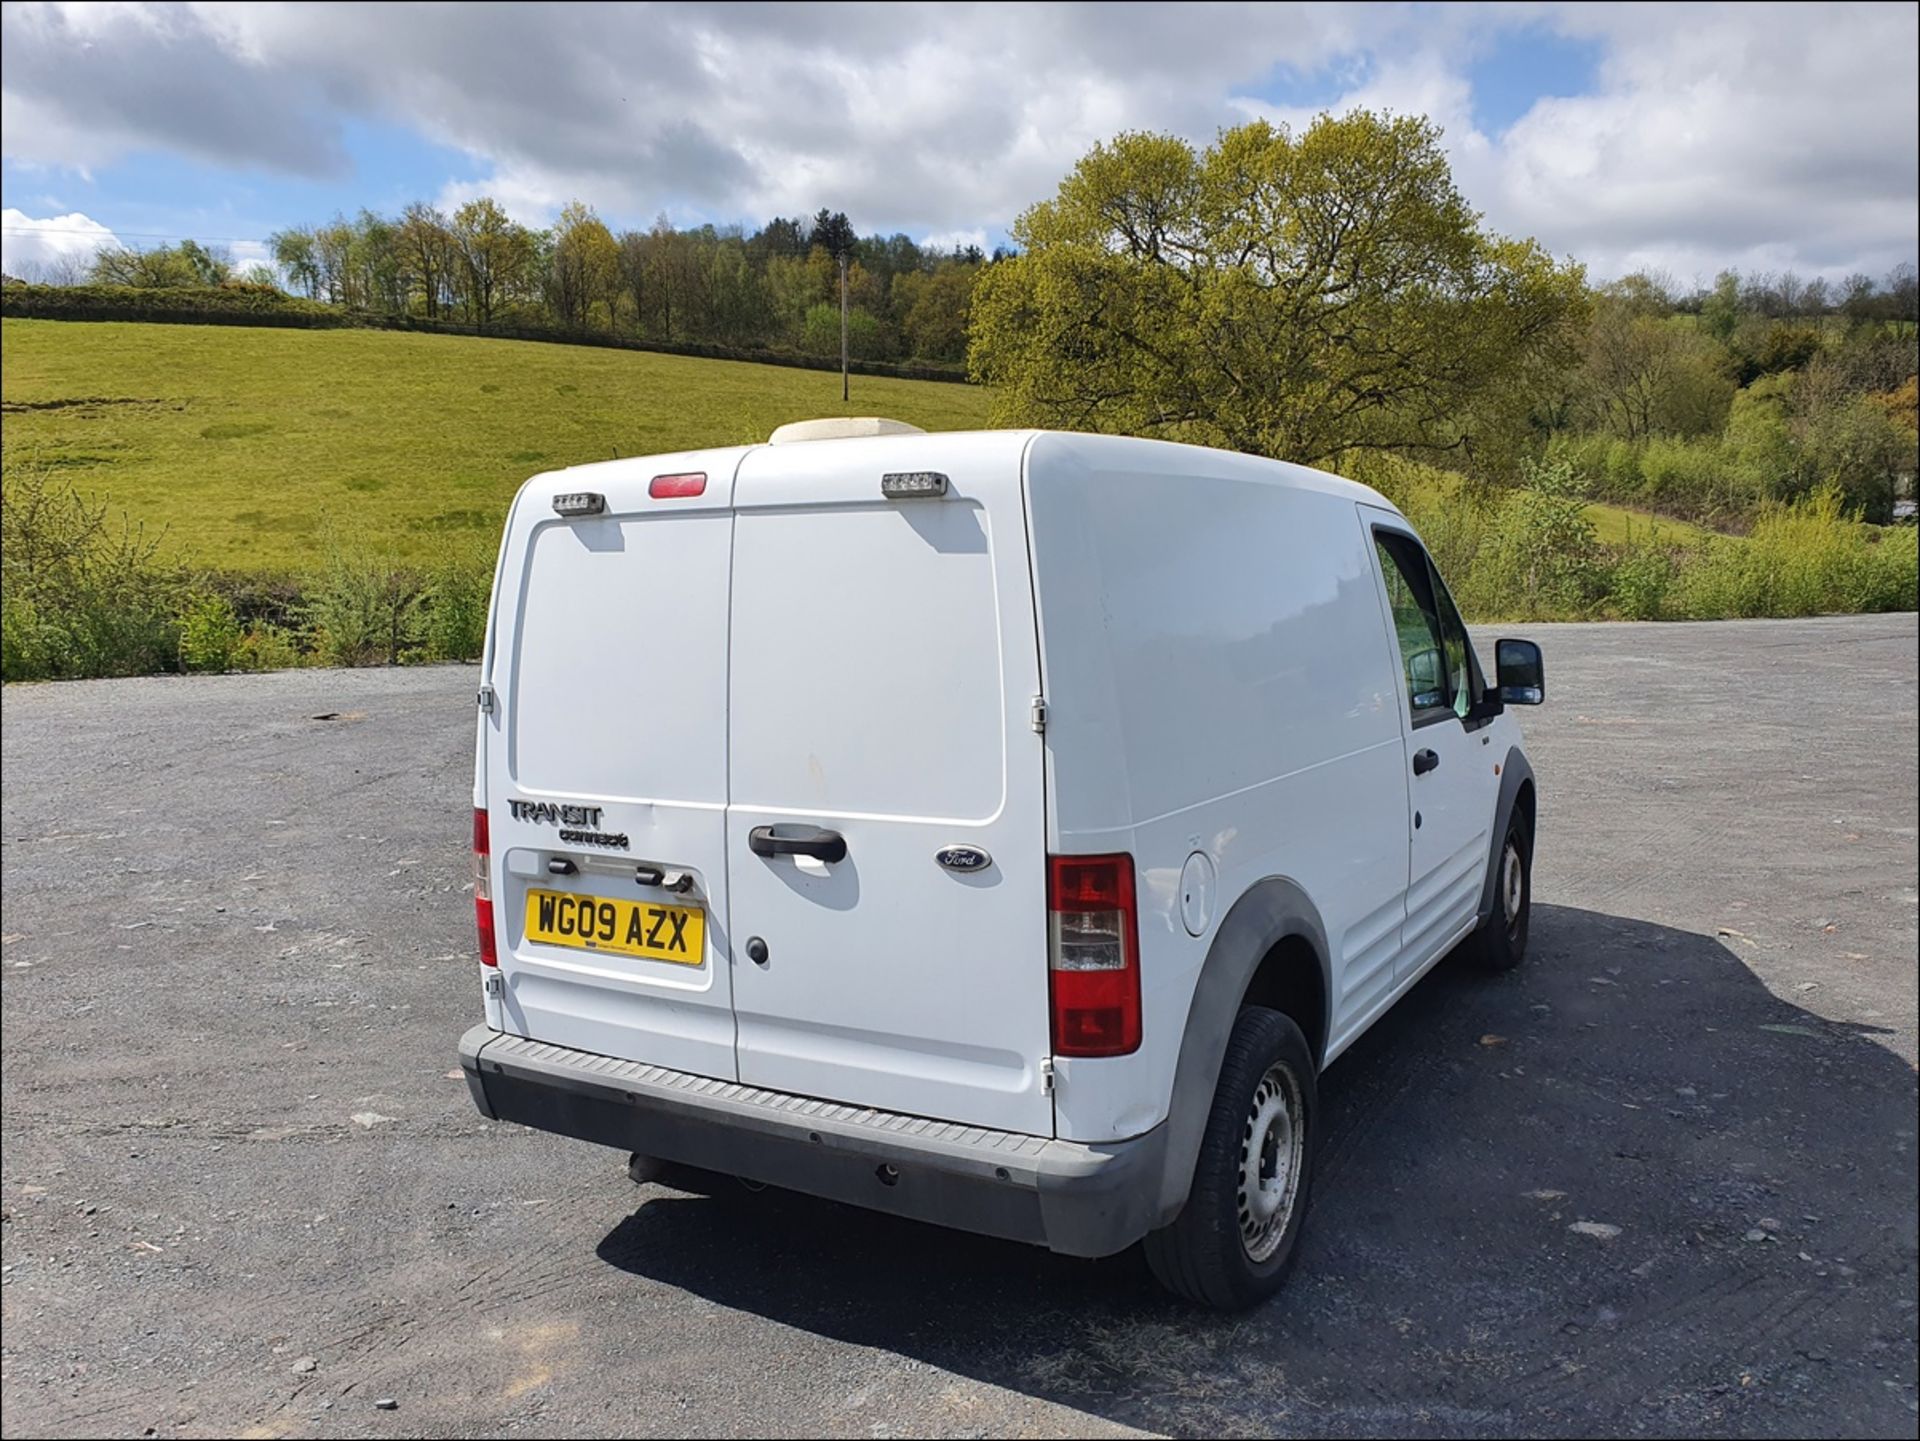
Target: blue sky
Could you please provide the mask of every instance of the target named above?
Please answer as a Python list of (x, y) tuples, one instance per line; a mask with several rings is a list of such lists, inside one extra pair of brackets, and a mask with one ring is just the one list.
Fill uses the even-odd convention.
[(367, 207), (390, 213), (414, 198), (450, 205), (484, 191), (535, 225), (579, 197), (617, 226), (671, 219), (757, 225), (770, 216), (844, 207), (860, 228), (990, 245), (1095, 142), (1124, 129), (1166, 130), (1201, 141), (1254, 115), (1294, 124), (1357, 105), (1427, 114), (1443, 126), (1460, 188), (1496, 229), (1532, 235), (1604, 276), (1653, 265), (1686, 282), (1725, 268), (1878, 273), (1915, 255), (1920, 161), (1915, 7), (1674, 5), (882, 6), (465, 7), (458, 14), (410, 5), (81, 7), (9, 2), (0, 52), (0, 188), (8, 269), (117, 237), (136, 245), (185, 234), (226, 244), (244, 261), (274, 229)]

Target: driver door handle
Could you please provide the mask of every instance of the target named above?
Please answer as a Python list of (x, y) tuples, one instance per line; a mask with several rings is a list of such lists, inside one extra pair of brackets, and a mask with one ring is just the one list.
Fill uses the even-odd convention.
[(1440, 756), (1432, 749), (1421, 749), (1415, 753), (1412, 759), (1412, 768), (1415, 775), (1423, 775), (1437, 768), (1440, 762)]

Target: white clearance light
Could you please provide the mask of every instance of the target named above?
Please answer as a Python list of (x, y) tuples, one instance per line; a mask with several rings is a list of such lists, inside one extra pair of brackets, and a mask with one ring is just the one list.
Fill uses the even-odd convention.
[(585, 516), (602, 514), (605, 509), (605, 498), (603, 494), (590, 492), (558, 493), (553, 499), (552, 506), (556, 514), (563, 516)]
[(934, 472), (885, 473), (881, 479), (881, 491), (884, 497), (896, 499), (945, 497), (948, 489), (948, 478), (944, 473)]

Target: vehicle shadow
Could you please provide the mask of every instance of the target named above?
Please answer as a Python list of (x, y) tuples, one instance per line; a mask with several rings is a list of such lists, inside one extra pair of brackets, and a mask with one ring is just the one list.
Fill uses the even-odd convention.
[(1915, 1072), (1862, 1029), (1833, 1024), (1772, 995), (1738, 957), (1709, 937), (1582, 910), (1537, 906), (1530, 961), (1509, 976), (1483, 977), (1458, 957), (1439, 967), (1325, 1074), (1319, 1174), (1295, 1272), (1277, 1300), (1244, 1317), (1198, 1313), (1158, 1293), (1137, 1254), (1089, 1263), (776, 1192), (705, 1199), (654, 1188), (597, 1248), (608, 1265), (813, 1333), (884, 1350), (1128, 1425), (1175, 1434), (1594, 1434), (1752, 1431), (1784, 1435), (1912, 1435), (1915, 1370)]

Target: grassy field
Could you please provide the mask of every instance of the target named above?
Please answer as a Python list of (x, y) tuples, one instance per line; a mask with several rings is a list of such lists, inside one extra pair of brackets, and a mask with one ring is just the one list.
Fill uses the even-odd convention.
[(516, 486), (537, 471), (584, 461), (758, 440), (785, 421), (834, 414), (884, 414), (937, 431), (985, 424), (986, 395), (962, 385), (854, 376), (851, 406), (841, 405), (839, 376), (818, 371), (551, 344), (388, 333), (8, 319), (0, 323), (0, 393), (4, 399), (6, 464), (48, 464), (166, 537), (168, 551), (197, 564), (240, 571), (300, 571), (312, 564), (323, 526), (384, 530), (406, 557), (426, 559), (449, 532), (496, 532)]
[[(8, 319), (0, 323), (7, 465), (47, 464), (165, 537), (168, 551), (191, 563), (234, 571), (295, 573), (312, 565), (323, 528), (381, 532), (405, 558), (426, 559), (447, 534), (496, 532), (513, 491), (530, 473), (583, 461), (758, 440), (784, 421), (840, 413), (889, 415), (935, 431), (984, 425), (988, 397), (973, 386), (854, 376), (852, 405), (841, 405), (837, 375), (798, 369), (539, 343), (390, 333)], [(1603, 541), (1647, 532), (1649, 516), (1597, 503), (1588, 508)], [(1660, 519), (1661, 536), (1677, 543), (1703, 534), (1684, 522)]]

